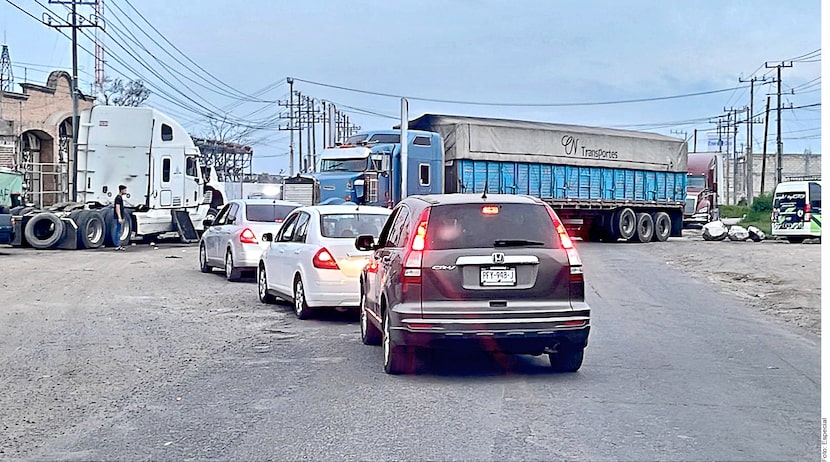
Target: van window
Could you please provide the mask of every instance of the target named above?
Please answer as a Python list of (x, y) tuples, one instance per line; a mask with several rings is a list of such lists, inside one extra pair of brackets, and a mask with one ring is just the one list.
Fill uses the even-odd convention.
[(821, 185), (817, 183), (813, 183), (809, 183), (810, 203), (813, 213), (820, 213), (821, 205)]
[(545, 207), (541, 205), (512, 203), (501, 204), (493, 203), (475, 203), (471, 204), (456, 204), (435, 206), (431, 210), (427, 229), (426, 248), (438, 250), (474, 248), (493, 248), (497, 241), (540, 248), (558, 248), (558, 238), (551, 219)]
[(171, 159), (168, 157), (162, 160), (162, 183), (170, 183), (171, 165)]
[(173, 139), (173, 131), (172, 127), (166, 124), (162, 124), (161, 127), (161, 135), (162, 141), (172, 141)]

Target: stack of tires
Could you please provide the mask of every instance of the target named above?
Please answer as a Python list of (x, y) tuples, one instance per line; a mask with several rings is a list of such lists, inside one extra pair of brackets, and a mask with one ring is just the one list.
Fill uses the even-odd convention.
[[(111, 207), (100, 209), (79, 209), (68, 212), (55, 212), (38, 210), (31, 207), (16, 207), (11, 210), (12, 215), (21, 217), (22, 233), (22, 241), (35, 249), (50, 249), (58, 247), (67, 239), (77, 240), (77, 249), (94, 249), (105, 245), (112, 246), (113, 242), (112, 236), (115, 225), (115, 221)], [(121, 242), (127, 243), (132, 231), (130, 215), (128, 212), (122, 227)], [(70, 219), (77, 227), (77, 235), (71, 235), (75, 229), (68, 223)]]

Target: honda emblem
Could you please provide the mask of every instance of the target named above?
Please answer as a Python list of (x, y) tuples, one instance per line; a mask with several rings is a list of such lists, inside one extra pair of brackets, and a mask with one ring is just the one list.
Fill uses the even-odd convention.
[(493, 253), (492, 255), (494, 264), (503, 264), (505, 260), (505, 257), (504, 253)]

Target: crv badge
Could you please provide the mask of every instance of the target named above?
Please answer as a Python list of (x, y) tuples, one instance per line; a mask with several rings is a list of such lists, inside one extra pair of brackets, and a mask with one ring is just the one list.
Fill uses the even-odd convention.
[(493, 253), (492, 255), (494, 264), (503, 264), (505, 260), (505, 257), (504, 253)]

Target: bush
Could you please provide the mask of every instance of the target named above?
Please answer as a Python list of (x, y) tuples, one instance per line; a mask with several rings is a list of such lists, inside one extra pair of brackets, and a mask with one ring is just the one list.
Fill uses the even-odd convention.
[(724, 205), (719, 205), (720, 212), (720, 216), (724, 218), (734, 218), (741, 217), (748, 213), (748, 207), (744, 206), (736, 205)]
[(773, 193), (766, 193), (760, 195), (755, 198), (751, 207), (753, 212), (770, 212), (772, 209)]

